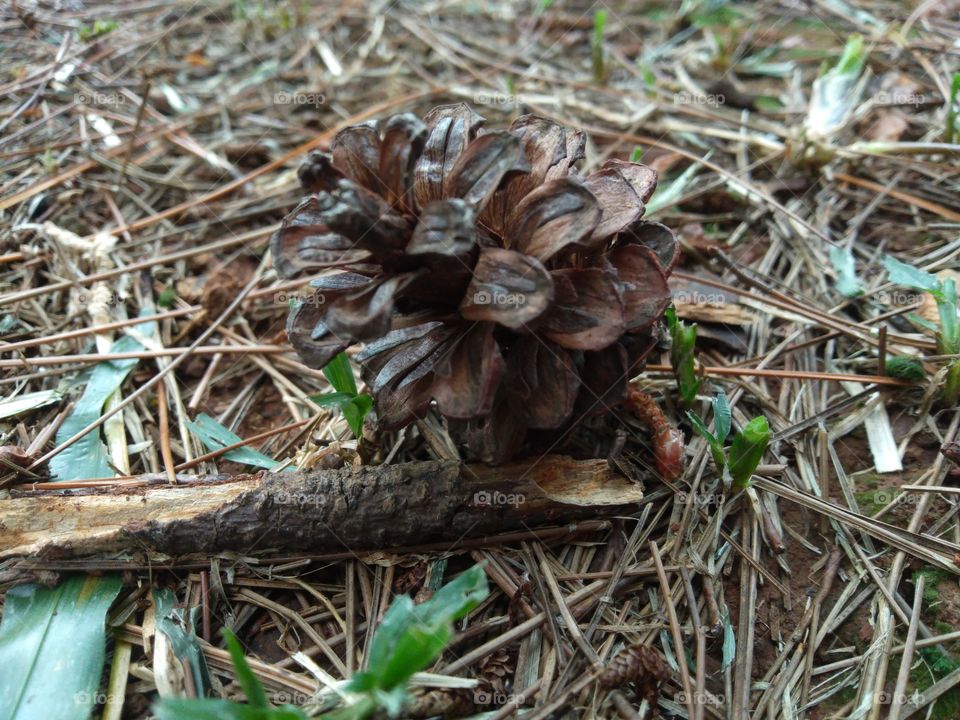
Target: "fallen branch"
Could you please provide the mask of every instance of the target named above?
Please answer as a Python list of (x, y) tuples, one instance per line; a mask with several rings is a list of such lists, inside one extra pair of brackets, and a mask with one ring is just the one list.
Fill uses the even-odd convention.
[(194, 479), (173, 486), (159, 479), (139, 486), (104, 486), (75, 490), (18, 490), (4, 500), (0, 530), (0, 560), (41, 558), (47, 561), (147, 552), (172, 557), (230, 552), (248, 554), (269, 551), (368, 551), (421, 543), (450, 540), (618, 512), (633, 512), (643, 496), (641, 488), (615, 473), (604, 460), (577, 461), (564, 456), (548, 456), (538, 461), (499, 467), (463, 465), (447, 460), (315, 471), (270, 473)]

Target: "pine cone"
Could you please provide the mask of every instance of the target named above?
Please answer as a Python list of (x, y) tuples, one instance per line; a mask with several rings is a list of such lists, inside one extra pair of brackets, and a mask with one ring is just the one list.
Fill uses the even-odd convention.
[(441, 717), (445, 720), (465, 717), (475, 714), (477, 710), (474, 699), (474, 690), (459, 688), (432, 688), (416, 687), (411, 689), (410, 699), (405, 709), (405, 716), (413, 720)]
[(357, 356), (375, 399), (380, 426), (387, 429), (412, 422), (434, 402), (473, 455), (488, 462), (505, 462), (520, 446), (528, 429), (559, 431), (585, 415), (599, 414), (622, 398), (628, 380), (655, 343), (652, 328), (670, 301), (667, 278), (679, 254), (676, 240), (669, 228), (639, 219), (656, 185), (656, 172), (642, 165), (611, 159), (587, 178), (576, 175), (572, 166), (584, 156), (585, 135), (534, 115), (519, 117), (507, 131), (481, 131), (482, 118), (465, 104), (435, 107), (422, 121), (410, 113), (393, 116), (379, 130), (370, 124), (348, 127), (334, 137), (329, 154), (313, 152), (298, 173), (308, 196), (288, 215), (270, 242), (275, 266), (285, 278), (335, 268), (339, 271), (313, 280), (314, 294), (292, 310), (287, 324), (290, 341), (308, 365), (320, 368), (350, 344), (367, 343)]
[(637, 644), (623, 649), (610, 661), (598, 680), (600, 687), (608, 689), (617, 688), (629, 682), (636, 682), (641, 696), (654, 703), (659, 685), (669, 678), (669, 668), (662, 658), (649, 645)]
[(510, 655), (503, 647), (481, 659), (477, 667), (477, 676), (492, 693), (502, 696), (508, 695), (511, 690), (511, 681), (512, 669), (515, 664)]

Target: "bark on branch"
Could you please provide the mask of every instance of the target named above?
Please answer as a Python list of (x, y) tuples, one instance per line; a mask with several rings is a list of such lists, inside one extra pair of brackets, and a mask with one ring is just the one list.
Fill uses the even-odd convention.
[(100, 557), (147, 551), (174, 557), (202, 553), (285, 551), (321, 552), (347, 550), (359, 552), (468, 537), (635, 510), (643, 495), (640, 487), (612, 471), (604, 460), (577, 461), (561, 456), (549, 456), (535, 462), (493, 468), (438, 461), (383, 466), (210, 478), (178, 485), (159, 484), (66, 491), (19, 491), (0, 501), (0, 560), (19, 558), (67, 559)]

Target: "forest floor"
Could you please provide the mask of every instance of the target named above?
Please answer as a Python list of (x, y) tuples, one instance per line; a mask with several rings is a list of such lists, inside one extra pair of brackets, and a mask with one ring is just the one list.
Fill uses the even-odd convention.
[[(644, 476), (644, 501), (631, 516), (606, 517), (541, 542), (535, 533), (420, 550), (353, 547), (345, 554), (283, 556), (259, 545), (204, 559), (130, 555), (72, 564), (34, 557), (35, 573), (125, 571), (122, 611), (110, 617), (115, 636), (134, 646), (121, 686), (125, 717), (145, 717), (155, 693), (148, 590), (169, 587), (184, 607), (199, 607), (201, 646), (227, 697), (242, 697), (218, 630), (227, 625), (237, 633), (273, 701), (309, 706), (319, 680), (291, 657), (299, 650), (337, 680), (362, 665), (378, 622), (396, 593), (424, 597), (462, 570), (483, 560), (493, 592), (466, 620), (433, 671), (480, 680), (471, 712), (492, 712), (528, 691), (523, 717), (628, 717), (644, 702), (636, 692), (581, 684), (581, 674), (638, 641), (654, 648), (672, 669), (656, 696), (661, 715), (705, 718), (960, 717), (960, 482), (944, 447), (957, 440), (960, 409), (942, 403), (943, 359), (934, 339), (940, 319), (933, 294), (892, 284), (882, 264), (888, 254), (943, 279), (960, 278), (960, 126), (957, 119), (960, 4), (953, 2), (688, 2), (664, 5), (617, 2), (175, 2), (7, 2), (0, 11), (0, 428), (5, 466), (26, 454), (0, 481), (0, 526), (6, 498), (111, 488), (251, 471), (250, 457), (220, 448), (240, 438), (263, 459), (310, 470), (336, 457), (358, 462), (357, 444), (344, 418), (309, 399), (332, 388), (323, 374), (301, 365), (284, 337), (288, 305), (305, 283), (279, 280), (266, 247), (271, 234), (299, 198), (298, 161), (350, 124), (467, 101), (496, 129), (532, 112), (587, 132), (586, 170), (610, 158), (637, 159), (657, 169), (661, 182), (647, 215), (676, 230), (683, 254), (671, 284), (679, 316), (698, 325), (697, 349), (705, 380), (693, 409), (709, 421), (712, 394), (724, 389), (736, 427), (764, 414), (773, 437), (751, 494), (730, 502), (702, 437), (691, 433), (677, 397), (668, 349), (658, 350), (638, 382), (688, 434), (686, 472), (675, 482)], [(107, 410), (149, 385), (103, 427), (107, 473), (64, 475), (68, 438), (91, 421), (75, 411), (95, 368), (104, 368)], [(437, 459), (439, 422), (369, 439), (375, 462)], [(863, 37), (863, 70), (825, 100), (832, 127), (810, 112), (815, 77), (838, 62), (853, 35)], [(922, 375), (909, 383), (886, 373), (891, 357), (919, 359)], [(562, 621), (561, 602), (573, 603), (577, 629)]]

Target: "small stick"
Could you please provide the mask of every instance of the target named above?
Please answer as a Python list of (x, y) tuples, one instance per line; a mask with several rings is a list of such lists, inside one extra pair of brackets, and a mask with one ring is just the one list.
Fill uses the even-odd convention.
[[(568, 573), (555, 576), (558, 581), (589, 580), (612, 578), (616, 573), (625, 577), (640, 577), (653, 575), (657, 574), (656, 568), (650, 567), (637, 567), (626, 569), (619, 573), (614, 570), (577, 573)], [(666, 572), (677, 572), (683, 569), (692, 569), (692, 567), (676, 565), (666, 565), (664, 567)]]
[(602, 667), (602, 663), (594, 650), (584, 637), (566, 602), (558, 583), (549, 565), (548, 559), (539, 544), (533, 547), (540, 561), (540, 568), (549, 589), (555, 601), (563, 619), (568, 633), (574, 642), (587, 659), (596, 667)]
[[(867, 375), (809, 371), (783, 370), (758, 368), (745, 368), (733, 366), (703, 366), (701, 369), (706, 376), (759, 377), (777, 378), (779, 379), (822, 380), (842, 382), (853, 382), (904, 387), (909, 387), (911, 383), (887, 376)], [(668, 365), (650, 364), (645, 367), (645, 372), (673, 373), (672, 367)]]
[(686, 699), (688, 717), (693, 718), (697, 716), (694, 707), (693, 691), (684, 653), (684, 646), (679, 623), (668, 581), (656, 541), (651, 540), (648, 545), (657, 570), (658, 577), (668, 616), (682, 682)]
[(878, 335), (878, 369), (877, 374), (881, 376), (886, 376), (887, 338), (887, 325), (883, 325), (879, 328)]
[(686, 592), (690, 616), (696, 641), (696, 673), (695, 677), (696, 689), (696, 703), (694, 720), (703, 720), (704, 712), (705, 684), (705, 663), (706, 641), (705, 632), (701, 622), (700, 613), (690, 576), (686, 567), (681, 567), (680, 572)]
[(620, 716), (624, 720), (641, 720), (641, 715), (633, 707), (620, 691), (614, 691), (610, 696), (615, 708)]
[[(830, 466), (829, 443), (829, 433), (822, 424), (818, 430), (817, 437), (819, 460), (819, 476), (821, 496), (826, 502), (830, 502)], [(830, 533), (830, 518), (826, 515), (820, 515), (821, 532), (826, 536)]]
[(191, 412), (196, 411), (203, 399), (212, 378), (224, 356), (224, 353), (215, 353), (210, 361), (187, 406)]
[(7, 344), (0, 344), (0, 353), (5, 353), (29, 347), (53, 343), (92, 334), (98, 334), (125, 327), (141, 324), (147, 321), (156, 321), (179, 317), (203, 310), (202, 306), (189, 306), (184, 308), (151, 315), (147, 318), (139, 316), (100, 325), (96, 325), (51, 335), (46, 335), (30, 339)]
[(177, 484), (176, 471), (173, 455), (170, 443), (169, 420), (166, 393), (166, 387), (162, 384), (157, 393), (160, 448), (165, 470), (170, 484)]
[(902, 657), (900, 663), (900, 667), (888, 717), (892, 720), (898, 720), (901, 716), (901, 708), (906, 704), (905, 692), (909, 678), (914, 650), (916, 642), (921, 613), (925, 580), (923, 573), (919, 573), (916, 577), (915, 596)]
[(150, 359), (184, 355), (188, 353), (198, 355), (227, 353), (228, 354), (272, 354), (293, 352), (291, 348), (277, 345), (211, 345), (192, 348), (174, 347), (151, 350), (107, 353), (98, 354), (93, 353), (47, 357), (18, 358), (7, 360), (0, 360), (0, 368), (58, 365), (65, 363), (97, 363), (101, 361), (109, 361), (127, 359)]
[[(129, 273), (134, 273), (159, 265), (167, 265), (205, 253), (212, 253), (239, 245), (247, 245), (259, 240), (268, 238), (280, 225), (266, 227), (231, 236), (225, 239), (160, 256), (71, 280), (49, 283), (33, 288), (0, 296), (0, 307), (4, 307), (24, 300), (73, 287), (85, 287), (100, 281), (111, 280)], [(143, 322), (145, 318), (138, 318), (139, 322)], [(120, 232), (119, 228), (113, 232)]]
[[(126, 175), (128, 165), (134, 148), (136, 144), (136, 138), (141, 126), (147, 105), (148, 96), (150, 91), (152, 79), (148, 76), (144, 78), (141, 94), (141, 102), (137, 114), (133, 130), (128, 143), (127, 148), (115, 185), (120, 186)], [(129, 230), (124, 230), (124, 234), (129, 234)]]
[(345, 663), (348, 677), (352, 675), (357, 668), (355, 639), (356, 633), (356, 561), (348, 560), (345, 565), (345, 594), (346, 598), (345, 613), (346, 617), (345, 650)]
[(209, 589), (209, 579), (207, 570), (200, 571), (200, 579), (202, 610), (202, 637), (208, 644), (211, 640), (211, 619)]
[(711, 636), (716, 636), (721, 630), (723, 625), (711, 578), (708, 576), (703, 576), (702, 583), (702, 587), (708, 613), (710, 624), (710, 632)]

